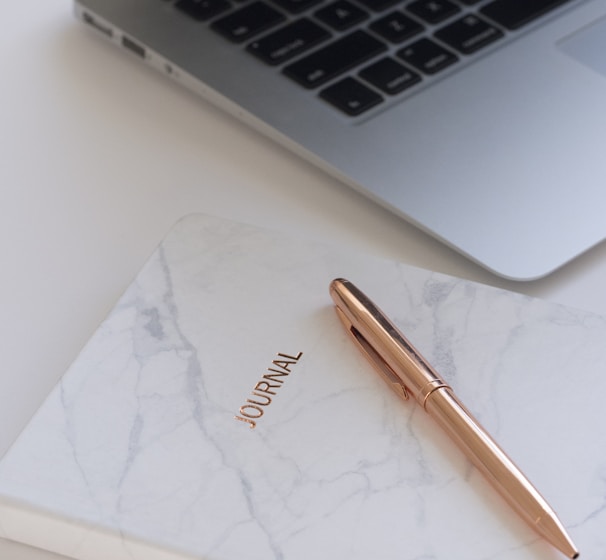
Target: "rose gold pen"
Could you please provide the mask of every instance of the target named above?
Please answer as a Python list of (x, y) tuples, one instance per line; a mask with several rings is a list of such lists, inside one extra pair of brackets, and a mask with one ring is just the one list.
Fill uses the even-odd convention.
[(438, 423), (520, 516), (545, 539), (570, 558), (578, 558), (579, 553), (552, 508), (516, 466), (458, 400), (451, 389), (400, 332), (366, 296), (346, 279), (335, 279), (330, 286), (330, 292), (340, 319), (359, 347), (394, 391), (406, 401), (411, 394), (431, 417)]

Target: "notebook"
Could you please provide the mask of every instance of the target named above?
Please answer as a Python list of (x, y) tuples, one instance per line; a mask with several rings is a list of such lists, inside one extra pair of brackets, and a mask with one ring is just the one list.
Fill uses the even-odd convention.
[(74, 0), (78, 17), (116, 45), (221, 107), (491, 271), (508, 278), (527, 280), (545, 276), (605, 238), (606, 164), (602, 149), (606, 132), (606, 0)]
[(553, 560), (559, 556), (518, 517), (417, 404), (402, 402), (365, 360), (342, 327), (328, 293), (329, 282), (338, 275), (354, 281), (395, 321), (553, 506), (584, 558), (604, 558), (605, 532), (606, 413), (602, 402), (606, 384), (606, 322), (604, 318), (466, 281), (207, 216), (191, 216), (178, 223), (138, 275), (0, 463), (0, 535), (81, 560), (141, 560), (330, 559)]

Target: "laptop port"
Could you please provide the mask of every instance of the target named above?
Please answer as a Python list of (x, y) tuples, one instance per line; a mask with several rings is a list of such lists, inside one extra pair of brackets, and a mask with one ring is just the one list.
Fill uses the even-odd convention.
[(84, 22), (111, 38), (113, 35), (112, 29), (108, 26), (102, 24), (96, 20), (93, 16), (86, 12), (83, 12), (82, 17)]
[(145, 48), (136, 43), (127, 37), (123, 36), (121, 41), (123, 46), (124, 47), (132, 52), (141, 58), (145, 58), (146, 53)]

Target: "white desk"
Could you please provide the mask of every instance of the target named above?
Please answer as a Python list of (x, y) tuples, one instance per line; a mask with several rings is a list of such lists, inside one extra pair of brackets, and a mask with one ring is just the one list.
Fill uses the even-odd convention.
[[(3, 262), (0, 278), (0, 455), (4, 452), (172, 224), (187, 213), (203, 212), (326, 240), (406, 262), (606, 314), (606, 244), (598, 247), (547, 279), (531, 283), (511, 283), (492, 276), (289, 153), (157, 74), (82, 27), (72, 18), (70, 0), (47, 0), (37, 3), (7, 2), (0, 11), (4, 24), (0, 39), (2, 82), (0, 89), (0, 254)], [(0, 558), (15, 560), (50, 560), (58, 556), (0, 540)]]

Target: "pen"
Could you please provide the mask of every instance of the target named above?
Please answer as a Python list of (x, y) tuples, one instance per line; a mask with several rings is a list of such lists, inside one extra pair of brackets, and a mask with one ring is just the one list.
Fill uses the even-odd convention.
[(363, 293), (347, 280), (335, 278), (330, 285), (330, 294), (335, 304), (338, 316), (361, 350), (393, 390), (406, 401), (411, 395), (441, 427), (519, 515), (545, 539), (569, 558), (579, 558), (579, 553), (554, 511), (530, 482), (460, 402), (452, 390), (441, 378), (405, 337)]

